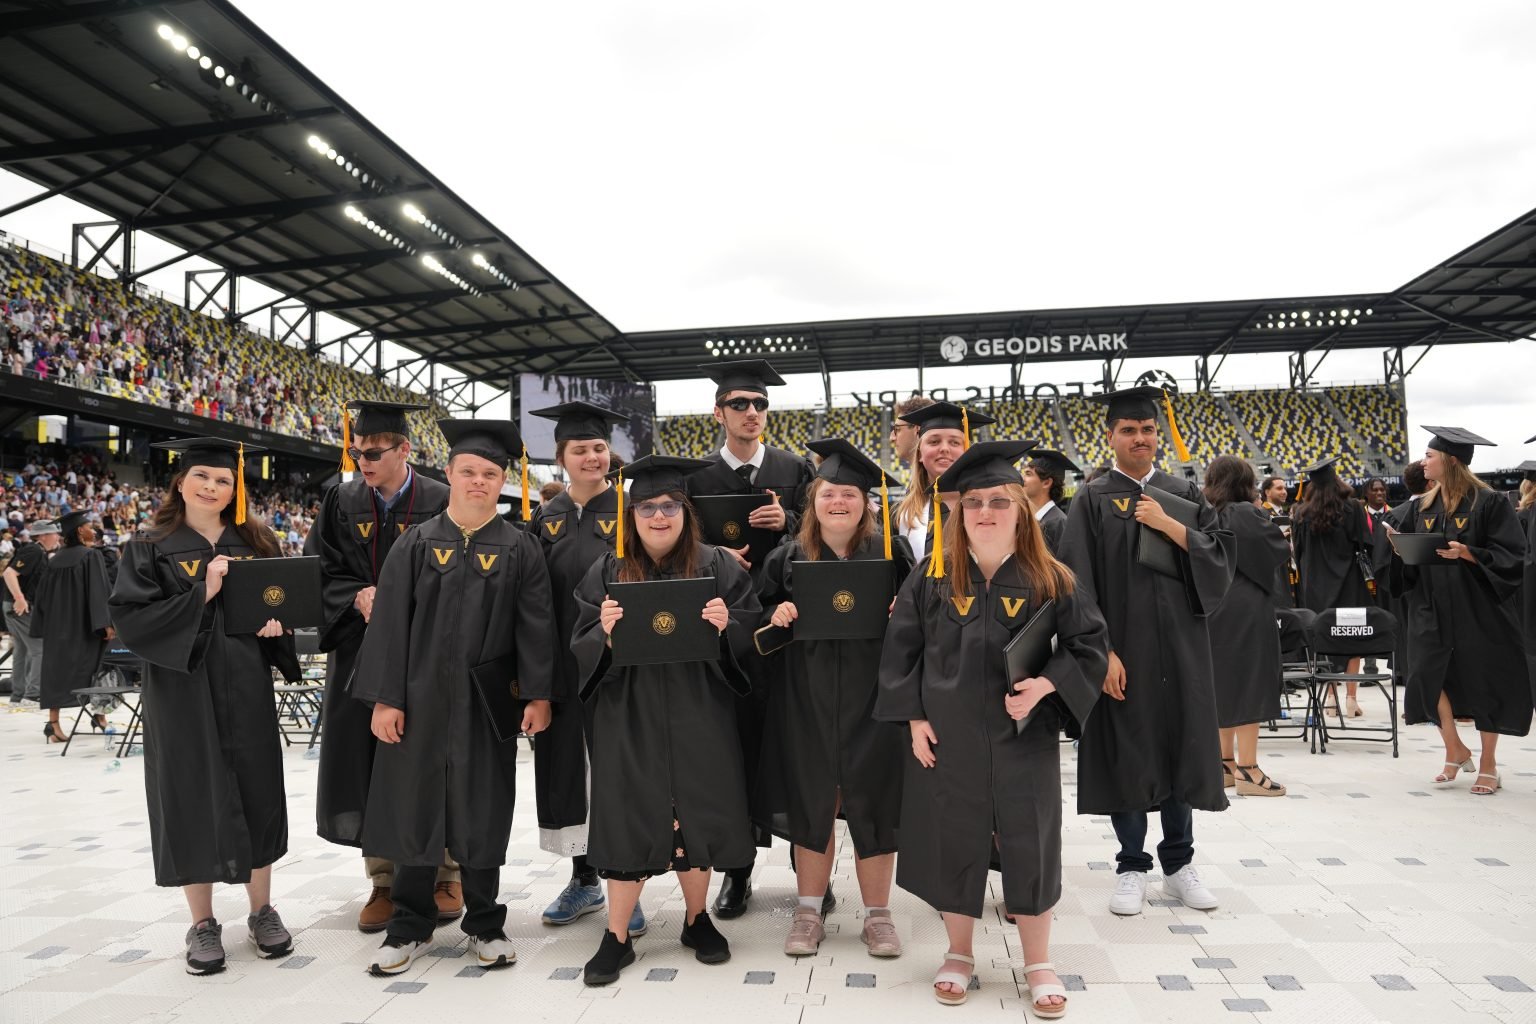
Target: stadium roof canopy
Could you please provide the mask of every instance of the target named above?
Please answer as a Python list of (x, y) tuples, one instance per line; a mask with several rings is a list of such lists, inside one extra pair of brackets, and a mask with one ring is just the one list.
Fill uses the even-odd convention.
[[(533, 371), (648, 381), (697, 377), (699, 364), (726, 357), (767, 356), (781, 372), (822, 374), (888, 368), (1100, 358), (1222, 357), (1238, 353), (1292, 352), (1293, 379), (1303, 379), (1329, 351), (1348, 347), (1397, 351), (1397, 373), (1407, 346), (1528, 338), (1536, 328), (1536, 212), (1530, 213), (1392, 292), (715, 327), (623, 334), (225, 0), (60, 0), (44, 4), (0, 0), (0, 165), (45, 187), (43, 195), (66, 194), (132, 230), (149, 232), (226, 269), (356, 325), (358, 333), (342, 340), (344, 362), (379, 362), (375, 339), (398, 342), (424, 356), (414, 375), (436, 362), (500, 387), (513, 372)], [(302, 316), (274, 321), (275, 334), (287, 341), (303, 328)], [(429, 387), (435, 376), (418, 375), (398, 382)], [(161, 269), (132, 264), (135, 277)]]

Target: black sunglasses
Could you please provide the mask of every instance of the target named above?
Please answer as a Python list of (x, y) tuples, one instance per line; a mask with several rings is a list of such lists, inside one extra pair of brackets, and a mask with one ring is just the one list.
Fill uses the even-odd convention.
[(384, 454), (400, 447), (398, 443), (387, 448), (362, 450), (355, 448), (349, 448), (346, 453), (355, 461), (366, 459), (369, 462), (378, 462)]
[(759, 412), (766, 412), (769, 407), (769, 401), (764, 396), (750, 399), (738, 397), (717, 403), (721, 406), (739, 412), (745, 412), (750, 407)]

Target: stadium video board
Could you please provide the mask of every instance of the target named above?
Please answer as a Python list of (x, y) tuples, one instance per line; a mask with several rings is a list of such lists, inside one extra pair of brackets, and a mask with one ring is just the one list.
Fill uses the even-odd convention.
[(519, 375), (519, 428), (531, 460), (552, 463), (555, 458), (554, 421), (530, 415), (530, 411), (571, 401), (587, 401), (624, 416), (626, 421), (615, 425), (611, 447), (628, 462), (653, 452), (655, 396), (653, 387), (620, 381), (526, 373)]

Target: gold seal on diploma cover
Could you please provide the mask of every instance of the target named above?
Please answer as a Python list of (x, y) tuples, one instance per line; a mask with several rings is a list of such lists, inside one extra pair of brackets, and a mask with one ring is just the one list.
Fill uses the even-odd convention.
[(722, 528), (722, 534), (727, 540), (734, 541), (740, 538), (742, 531), (741, 527), (736, 521), (727, 521)]
[(268, 606), (275, 607), (279, 606), (284, 603), (286, 596), (285, 592), (282, 587), (274, 585), (265, 588), (262, 595), (264, 601)]
[(855, 599), (853, 594), (847, 590), (839, 590), (833, 595), (832, 604), (834, 610), (840, 613), (846, 613), (852, 610), (855, 605)]
[(667, 611), (660, 611), (655, 614), (650, 622), (654, 632), (661, 636), (669, 635), (675, 631), (677, 624), (676, 616), (672, 613)]

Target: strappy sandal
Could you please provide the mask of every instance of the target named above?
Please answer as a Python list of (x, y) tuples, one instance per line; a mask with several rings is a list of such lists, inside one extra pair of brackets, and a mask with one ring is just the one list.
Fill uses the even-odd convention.
[(1235, 784), (1235, 774), (1236, 764), (1235, 759), (1230, 759), (1222, 758), (1221, 760), (1223, 779), (1223, 789), (1233, 788)]
[[(1238, 794), (1247, 796), (1278, 797), (1286, 796), (1287, 788), (1272, 779), (1256, 765), (1236, 766), (1237, 776), (1235, 787)], [(1257, 773), (1257, 780), (1252, 773)]]
[[(954, 1006), (963, 1004), (967, 999), (970, 984), (974, 976), (972, 972), (944, 971), (941, 964), (941, 969), (934, 977), (933, 981), (935, 998), (941, 1005)], [(975, 963), (974, 956), (948, 951), (945, 955), (945, 960), (962, 963), (974, 969)], [(960, 987), (959, 993), (942, 990), (937, 987), (942, 984), (951, 984)]]
[[(1497, 770), (1493, 773), (1479, 773), (1475, 782), (1470, 791), (1473, 796), (1490, 796), (1495, 794), (1502, 786), (1501, 776)], [(1480, 782), (1484, 778), (1490, 778), (1494, 780), (1491, 786)]]
[(1462, 763), (1445, 762), (1441, 773), (1434, 778), (1433, 783), (1441, 786), (1448, 785), (1456, 781), (1457, 775), (1447, 773), (1447, 770), (1454, 770), (1458, 772), (1470, 772), (1475, 771), (1476, 765), (1470, 754)]
[[(1024, 965), (1025, 985), (1031, 998), (1031, 1008), (1036, 1015), (1048, 1019), (1063, 1017), (1067, 1009), (1067, 990), (1061, 983), (1030, 984), (1027, 978), (1028, 974), (1035, 971), (1049, 970), (1055, 972), (1053, 964), (1049, 962)], [(1041, 1004), (1040, 1000), (1054, 997), (1060, 997), (1063, 1001), (1060, 1005)]]

